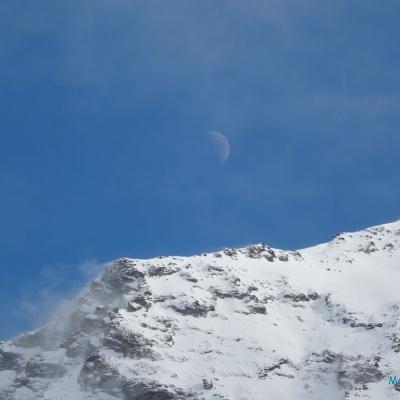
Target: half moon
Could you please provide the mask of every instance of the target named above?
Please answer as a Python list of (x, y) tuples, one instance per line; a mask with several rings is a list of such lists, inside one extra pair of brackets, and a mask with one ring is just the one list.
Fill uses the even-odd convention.
[(219, 160), (220, 160), (221, 164), (225, 163), (229, 157), (230, 153), (230, 144), (226, 136), (219, 132), (215, 131), (208, 131), (207, 133), (210, 138), (214, 144), (217, 151)]

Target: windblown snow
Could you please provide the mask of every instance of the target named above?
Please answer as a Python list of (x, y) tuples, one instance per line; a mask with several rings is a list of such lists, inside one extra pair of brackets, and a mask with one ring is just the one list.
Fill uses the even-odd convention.
[(188, 257), (162, 257), (146, 260), (122, 258), (106, 265), (104, 272), (75, 300), (73, 311), (67, 316), (61, 315), (45, 327), (0, 344), (0, 400), (7, 400), (148, 400), (204, 399), (209, 400), (288, 400), (391, 399), (400, 398), (400, 386), (388, 383), (389, 376), (400, 376), (400, 221), (356, 232), (339, 234), (329, 243), (294, 252), (275, 249), (263, 244)]

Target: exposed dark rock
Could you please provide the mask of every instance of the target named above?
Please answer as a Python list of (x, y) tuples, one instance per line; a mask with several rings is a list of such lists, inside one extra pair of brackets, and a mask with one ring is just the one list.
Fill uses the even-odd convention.
[(107, 337), (103, 340), (103, 345), (121, 354), (125, 357), (138, 358), (142, 358), (155, 359), (156, 355), (152, 349), (153, 343), (143, 335), (137, 332), (130, 332), (120, 329), (115, 328), (108, 333)]
[(266, 308), (264, 304), (253, 304), (249, 306), (249, 309), (252, 314), (266, 314)]
[(355, 362), (353, 362), (351, 357), (347, 357), (343, 356), (341, 360), (339, 369), (337, 371), (337, 378), (339, 386), (342, 388), (349, 390), (353, 389), (356, 385), (365, 385), (369, 383), (381, 381), (386, 376), (382, 373), (379, 368), (379, 362), (376, 366), (376, 361), (366, 360), (358, 360)]
[(217, 297), (220, 298), (231, 298), (242, 299), (249, 295), (248, 291), (240, 291), (236, 289), (225, 291), (218, 288), (211, 288), (212, 293)]
[(299, 261), (303, 261), (304, 259), (300, 252), (299, 251), (295, 251), (291, 253), (291, 254), (295, 260)]
[(285, 294), (283, 297), (291, 300), (295, 302), (307, 302), (312, 300), (316, 300), (320, 297), (317, 292), (313, 292), (308, 294), (307, 295), (303, 293), (295, 294)]
[(287, 359), (281, 359), (271, 366), (263, 368), (258, 374), (260, 379), (266, 378), (270, 373), (276, 370), (281, 368), (282, 365), (289, 364), (289, 360)]
[(214, 265), (209, 265), (208, 268), (209, 273), (212, 275), (220, 275), (224, 273), (224, 268), (220, 266)]
[(184, 392), (184, 391), (173, 386), (162, 385), (156, 382), (140, 382), (129, 380), (123, 383), (122, 388), (126, 400), (183, 400), (188, 399), (193, 397), (189, 394)]
[(209, 312), (211, 311), (215, 311), (215, 307), (214, 304), (204, 304), (200, 303), (197, 299), (191, 303), (187, 304), (183, 303), (182, 305), (172, 305), (171, 308), (183, 315), (190, 315), (194, 317), (206, 317)]
[(302, 293), (298, 294), (285, 294), (283, 297), (287, 299), (289, 299), (295, 302), (308, 301), (310, 301), (309, 297), (306, 295)]
[(175, 267), (176, 263), (172, 265), (152, 266), (149, 268), (147, 274), (151, 277), (157, 276), (159, 277), (173, 274), (179, 271), (179, 269)]
[(366, 246), (361, 248), (360, 251), (366, 253), (366, 254), (370, 254), (379, 250), (378, 249), (376, 246), (375, 242), (371, 241)]
[(176, 296), (172, 295), (160, 295), (162, 296), (158, 296), (154, 298), (153, 297), (153, 302), (156, 303), (164, 302), (170, 300), (175, 300), (176, 298)]
[(127, 311), (130, 312), (134, 312), (138, 311), (143, 308), (143, 306), (132, 301), (130, 301), (127, 306)]
[(261, 243), (261, 244), (250, 246), (246, 249), (246, 255), (251, 258), (264, 258), (271, 262), (276, 258), (275, 252), (268, 246), (265, 245), (265, 243)]
[(19, 367), (19, 363), (21, 359), (21, 356), (16, 353), (4, 351), (0, 348), (0, 371), (3, 370), (17, 370)]
[(143, 307), (147, 310), (151, 307), (152, 303), (151, 302), (151, 297), (152, 293), (148, 290), (146, 290), (141, 293), (139, 293), (134, 297), (132, 299), (130, 303), (133, 305), (139, 305)]
[(362, 327), (368, 330), (375, 329), (375, 328), (379, 328), (383, 327), (383, 323), (351, 323), (350, 326), (353, 327)]
[(192, 276), (188, 275), (186, 275), (185, 278), (187, 281), (194, 283), (197, 283), (198, 281), (198, 279)]
[(325, 363), (330, 363), (328, 364), (335, 362), (337, 359), (337, 354), (333, 352), (328, 350), (324, 350), (321, 354), (321, 361)]
[(390, 242), (386, 244), (385, 245), (383, 248), (385, 250), (389, 251), (393, 251), (395, 248), (395, 246), (391, 243)]
[(367, 323), (359, 322), (351, 318), (347, 317), (343, 317), (342, 320), (343, 323), (350, 326), (350, 327), (357, 328), (359, 327), (364, 328), (368, 330), (373, 330), (371, 329), (379, 328), (383, 327), (383, 323)]
[(210, 390), (214, 387), (213, 382), (212, 380), (208, 379), (203, 379), (203, 388), (206, 390)]
[(391, 349), (396, 353), (399, 353), (400, 351), (400, 334), (396, 333), (393, 333), (390, 337), (390, 339), (392, 343)]
[(230, 249), (226, 249), (224, 250), (224, 254), (230, 257), (236, 257), (237, 255), (237, 251), (235, 249), (231, 248)]
[(133, 290), (129, 284), (138, 280), (144, 280), (144, 274), (140, 271), (135, 268), (136, 264), (131, 260), (124, 258), (122, 258), (108, 265), (101, 279), (105, 283), (120, 294), (128, 293)]
[(294, 379), (294, 375), (290, 374), (281, 373), (279, 372), (275, 372), (275, 375), (282, 377), (284, 377), (290, 379)]

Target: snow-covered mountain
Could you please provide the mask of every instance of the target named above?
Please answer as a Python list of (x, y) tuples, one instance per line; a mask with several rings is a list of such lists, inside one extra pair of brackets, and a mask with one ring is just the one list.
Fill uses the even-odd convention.
[(73, 309), (42, 328), (0, 344), (0, 400), (90, 400), (146, 400), (205, 399), (209, 400), (372, 399), (380, 400), (400, 398), (400, 385), (388, 384), (389, 376), (400, 376), (400, 221), (356, 232), (336, 235), (331, 242), (295, 252), (273, 249), (264, 244), (189, 257), (162, 257), (146, 260), (122, 258), (107, 265), (103, 274), (75, 300)]

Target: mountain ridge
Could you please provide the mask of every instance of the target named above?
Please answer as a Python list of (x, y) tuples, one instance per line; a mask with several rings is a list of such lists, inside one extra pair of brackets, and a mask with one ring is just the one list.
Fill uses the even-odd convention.
[(0, 344), (0, 400), (122, 399), (126, 400), (225, 399), (270, 399), (360, 399), (397, 398), (399, 387), (388, 384), (389, 375), (396, 375), (396, 365), (400, 365), (399, 300), (396, 289), (400, 283), (400, 220), (360, 231), (337, 234), (330, 242), (295, 251), (275, 249), (263, 243), (236, 249), (229, 249), (188, 257), (170, 256), (141, 260), (124, 257), (107, 264), (103, 274), (76, 298), (71, 310), (43, 327)]

